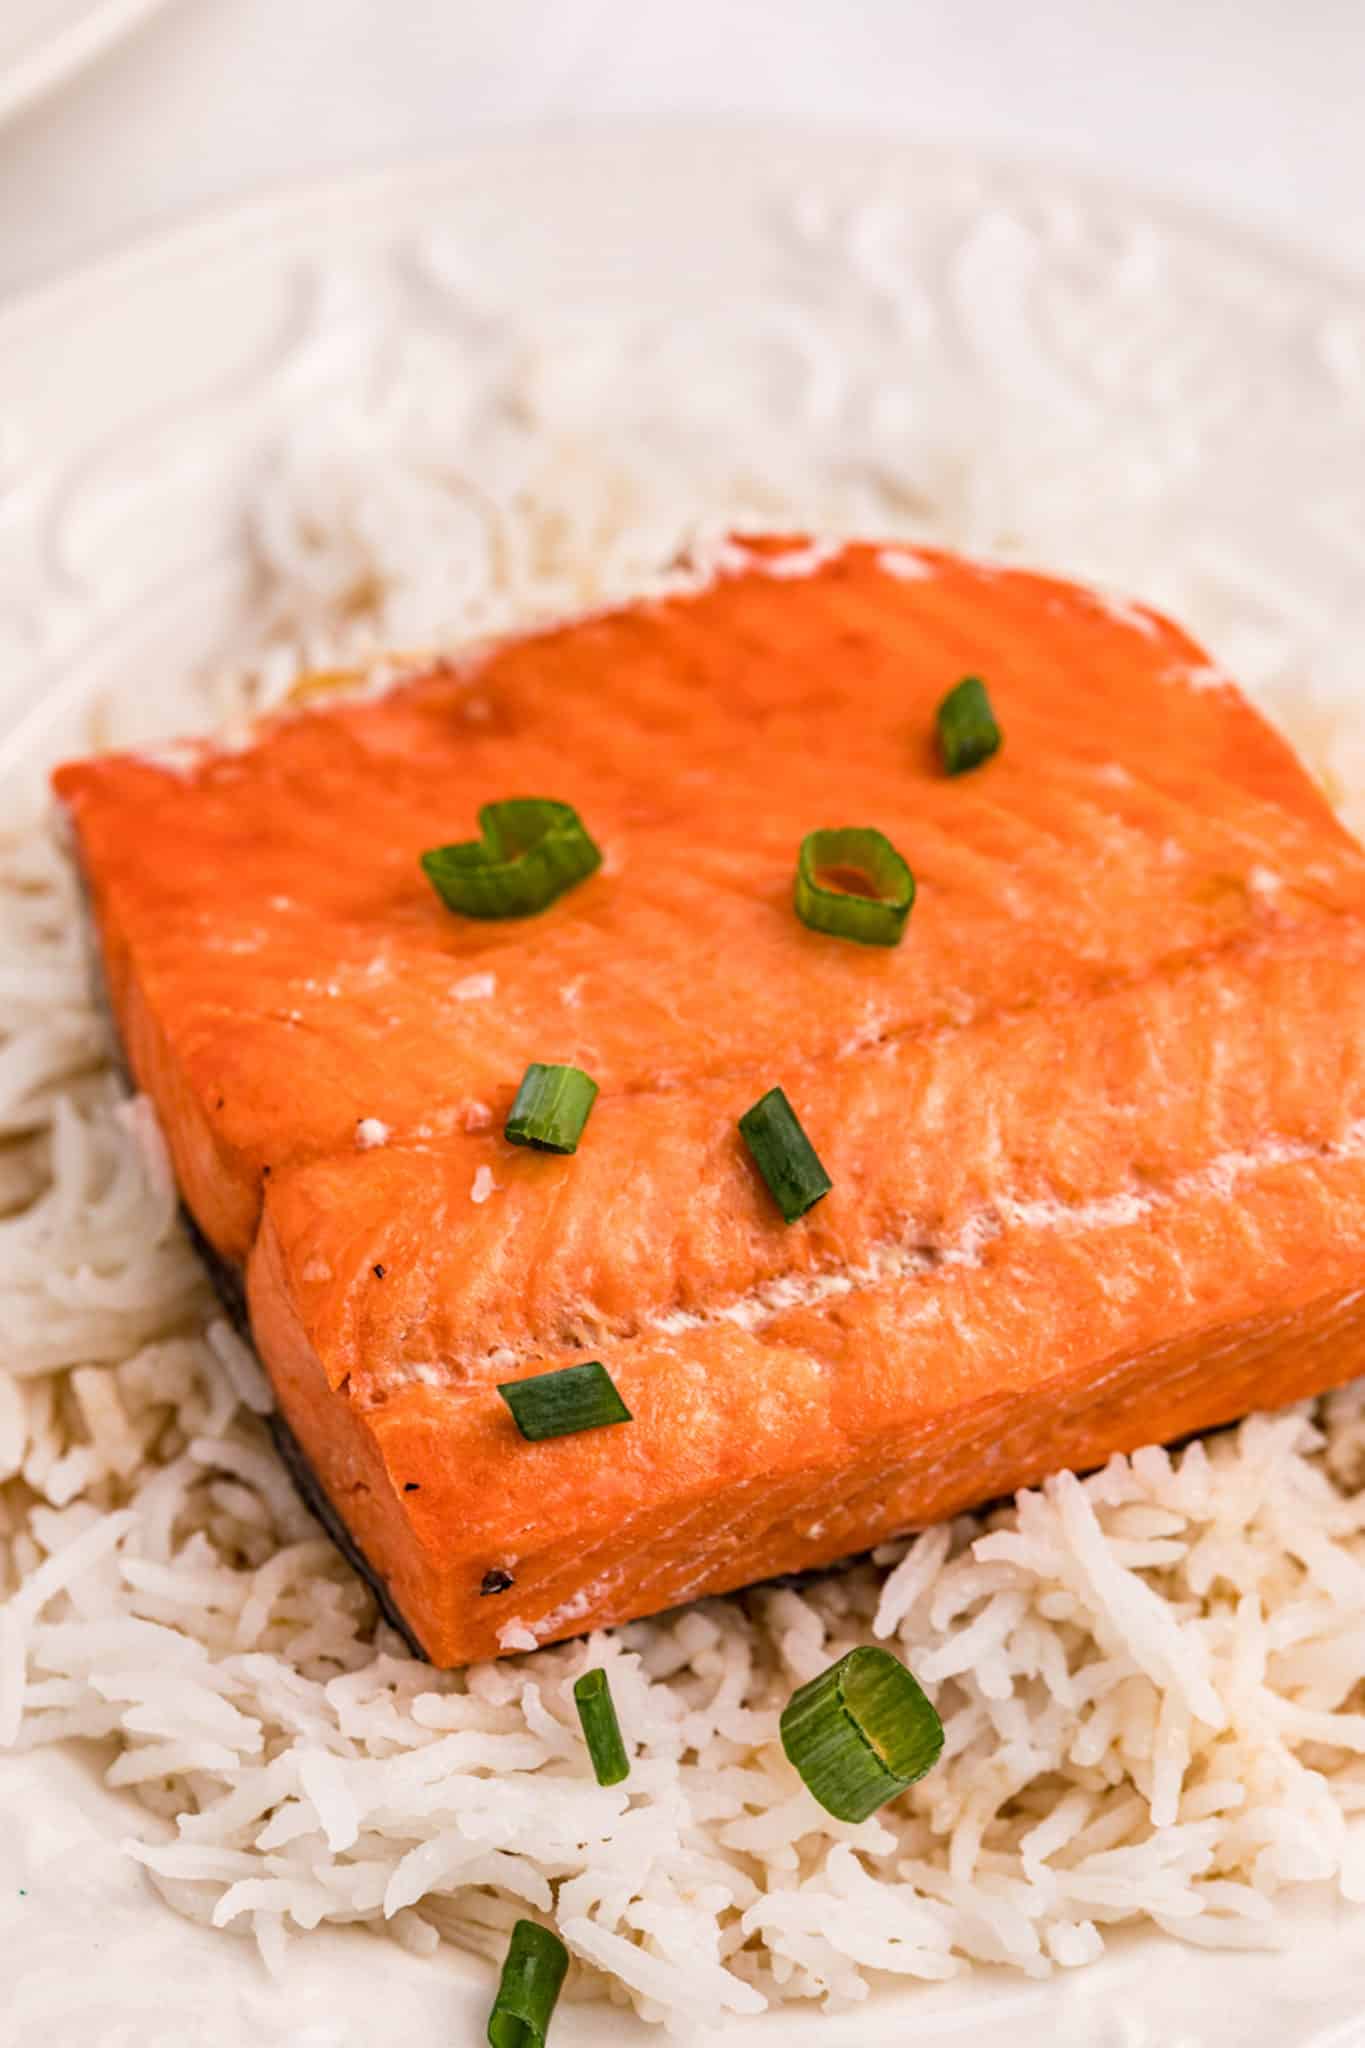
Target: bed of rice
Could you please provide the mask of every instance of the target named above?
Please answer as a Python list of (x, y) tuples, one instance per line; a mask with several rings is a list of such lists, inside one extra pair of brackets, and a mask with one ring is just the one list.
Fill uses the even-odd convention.
[[(1365, 1899), (1365, 1848), (1349, 1823), (1365, 1801), (1365, 1388), (1244, 1425), (1173, 1455), (1151, 1448), (1083, 1481), (1065, 1474), (987, 1519), (963, 1519), (801, 1588), (769, 1588), (451, 1677), (409, 1658), (293, 1494), (259, 1417), (269, 1398), (257, 1366), (217, 1313), (179, 1226), (164, 1151), (147, 1105), (122, 1101), (87, 985), (77, 890), (57, 837), (39, 821), (5, 835), (0, 903), (0, 1286), (0, 1743), (21, 1749), (78, 1736), (109, 1738), (108, 1778), (146, 1808), (134, 1854), (171, 1908), (257, 1942), (269, 1966), (321, 1921), (368, 1921), (419, 1957), (447, 1941), (495, 1959), (519, 1914), (551, 1917), (576, 1959), (569, 1996), (611, 1996), (681, 2033), (792, 2000), (850, 2006), (890, 1979), (942, 1980), (983, 1959), (1036, 1976), (1097, 1958), (1113, 1926), (1143, 1918), (1188, 1942), (1234, 1946), (1275, 1942), (1277, 1894), (1312, 1879)], [(403, 405), (378, 419), (333, 413), (281, 450), (252, 524), (264, 625), (251, 658), (204, 679), (205, 720), (279, 700), (303, 664), (368, 659), (379, 647), (453, 643), (656, 584), (700, 522), (823, 522), (1007, 546), (1015, 510), (832, 459), (816, 434), (737, 452), (727, 421), (621, 409), (585, 439), (573, 403), (509, 381), (505, 363), (437, 422)], [(948, 1733), (940, 1767), (861, 1827), (839, 1825), (818, 1809), (781, 1756), (776, 1717), (790, 1690), (852, 1645), (875, 1640), (899, 1649), (937, 1703)], [(578, 1672), (605, 1663), (635, 1762), (622, 1788), (592, 1782), (569, 1691)], [(1317, 710), (1308, 739), (1352, 772), (1365, 720)], [(1068, 565), (1113, 570), (1056, 532), (1042, 537)], [(1259, 679), (1293, 680), (1281, 638)]]

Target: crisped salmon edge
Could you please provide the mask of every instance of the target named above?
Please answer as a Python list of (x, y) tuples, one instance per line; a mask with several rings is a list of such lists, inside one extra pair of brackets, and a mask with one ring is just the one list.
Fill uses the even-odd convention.
[[(1270, 1136), (1253, 1148), (1219, 1154), (1201, 1167), (1167, 1183), (1075, 1203), (1004, 1198), (975, 1212), (951, 1244), (887, 1239), (864, 1265), (832, 1267), (817, 1273), (775, 1277), (729, 1302), (698, 1311), (678, 1309), (652, 1313), (628, 1333), (608, 1333), (607, 1341), (625, 1346), (650, 1333), (670, 1337), (730, 1324), (756, 1335), (782, 1314), (870, 1292), (886, 1282), (928, 1275), (947, 1266), (979, 1267), (986, 1245), (1006, 1238), (1011, 1228), (1079, 1233), (1131, 1224), (1154, 1212), (1209, 1195), (1230, 1197), (1240, 1184), (1277, 1165), (1365, 1157), (1365, 1117), (1348, 1125), (1337, 1139), (1314, 1143)], [(420, 1361), (405, 1370), (392, 1366), (379, 1405), (402, 1384), (442, 1385), (477, 1399), (488, 1396), (486, 1384), (443, 1378), (439, 1361)], [(485, 1355), (510, 1374), (560, 1355), (561, 1350), (507, 1348)], [(361, 1410), (372, 1404), (352, 1389), (349, 1373), (339, 1387)]]

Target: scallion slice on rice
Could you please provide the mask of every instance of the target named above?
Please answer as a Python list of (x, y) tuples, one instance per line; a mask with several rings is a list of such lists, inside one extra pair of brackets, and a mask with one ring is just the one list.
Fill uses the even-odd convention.
[(599, 1667), (582, 1674), (573, 1686), (574, 1699), (597, 1782), (604, 1786), (612, 1786), (626, 1780), (631, 1767), (623, 1741), (606, 1671)]
[(782, 1747), (818, 1803), (837, 1819), (859, 1823), (928, 1772), (941, 1752), (945, 1732), (936, 1710), (906, 1667), (886, 1649), (866, 1646), (856, 1648), (794, 1693), (780, 1719)]
[(544, 2048), (551, 2020), (568, 1966), (568, 1950), (554, 1933), (535, 1922), (523, 1918), (515, 1923), (487, 2029), (489, 2048)]

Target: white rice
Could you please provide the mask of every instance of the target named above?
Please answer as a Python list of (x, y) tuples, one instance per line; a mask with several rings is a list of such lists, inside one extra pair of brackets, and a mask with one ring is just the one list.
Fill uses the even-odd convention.
[[(1113, 1926), (1142, 1919), (1198, 1944), (1275, 1943), (1283, 1891), (1318, 1879), (1365, 1899), (1365, 1859), (1349, 1821), (1365, 1804), (1365, 1389), (1242, 1426), (1174, 1456), (1151, 1448), (1082, 1482), (1066, 1474), (988, 1519), (964, 1518), (799, 1589), (775, 1587), (449, 1677), (410, 1659), (292, 1493), (260, 1419), (271, 1397), (258, 1365), (219, 1317), (181, 1231), (155, 1119), (122, 1103), (86, 983), (74, 878), (53, 835), (38, 827), (5, 840), (0, 908), (0, 1264), (5, 1299), (0, 1422), (0, 1741), (21, 1749), (81, 1735), (113, 1737), (110, 1783), (133, 1788), (148, 1817), (130, 1851), (176, 1911), (254, 1939), (272, 1968), (300, 1929), (364, 1920), (419, 1958), (444, 1940), (495, 1959), (520, 1913), (553, 1919), (577, 1960), (571, 1994), (615, 1997), (680, 2033), (793, 2000), (847, 2008), (895, 1978), (937, 1982), (984, 1960), (1036, 1976), (1094, 1961)], [(785, 435), (761, 434), (671, 370), (650, 384), (601, 374), (590, 410), (562, 361), (506, 353), (465, 378), (445, 419), (418, 410), (429, 374), (377, 418), (350, 406), (310, 421), (285, 450), (254, 512), (267, 628), (252, 660), (208, 682), (219, 715), (281, 699), (303, 663), (363, 662), (379, 647), (450, 643), (679, 580), (678, 549), (725, 518), (888, 532), (892, 574), (920, 575), (916, 538), (1018, 547), (1020, 502), (989, 463), (960, 491), (961, 454), (846, 414), (838, 360), (806, 305), (787, 308), (783, 368), (799, 395)], [(855, 1643), (892, 1642), (934, 1696), (948, 1731), (943, 1762), (919, 1787), (859, 1827), (838, 1825), (816, 1807), (781, 1755), (776, 1716), (791, 1689)], [(1267, 624), (1229, 563), (1190, 592), (1192, 619), (1247, 659), (1268, 692), (1290, 696), (1322, 640), (1322, 621)], [(1094, 531), (1093, 423), (1057, 456), (1030, 540), (1117, 583), (1139, 517)], [(607, 1666), (634, 1765), (624, 1787), (596, 1786), (576, 1727), (571, 1681), (591, 1663)], [(1342, 798), (1365, 755), (1365, 718), (1316, 705), (1304, 731)], [(471, 975), (456, 992), (484, 1000), (493, 978)], [(383, 1142), (377, 1117), (358, 1127), (358, 1144)]]

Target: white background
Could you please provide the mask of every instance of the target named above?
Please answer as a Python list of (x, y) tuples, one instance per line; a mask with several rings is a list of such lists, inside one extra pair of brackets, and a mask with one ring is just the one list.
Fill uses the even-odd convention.
[(437, 153), (483, 125), (707, 112), (815, 118), (1039, 153), (1188, 198), (1317, 248), (1365, 273), (1365, 0), (666, 0), (168, 0), (167, 9), (75, 80), (0, 130), (0, 297), (145, 229), (282, 178)]

